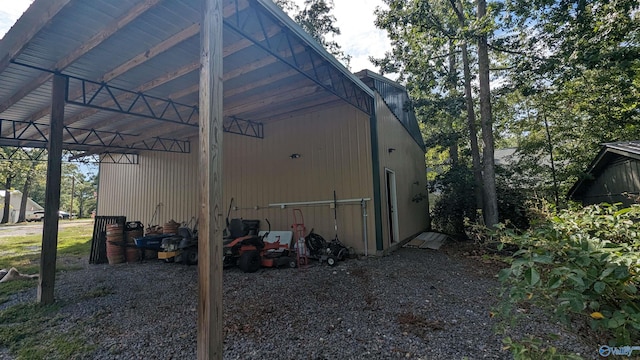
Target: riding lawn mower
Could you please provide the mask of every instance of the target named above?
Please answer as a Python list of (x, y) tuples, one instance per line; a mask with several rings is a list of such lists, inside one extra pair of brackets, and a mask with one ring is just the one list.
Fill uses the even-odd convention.
[(297, 266), (295, 257), (291, 256), (290, 243), (281, 240), (280, 235), (272, 239), (268, 236), (271, 232), (271, 225), (269, 221), (265, 219), (269, 226), (269, 231), (259, 234), (259, 220), (253, 220), (233, 219), (228, 223), (227, 235), (224, 239), (223, 244), (223, 266), (226, 267), (237, 265), (244, 272), (256, 272), (261, 266), (266, 267), (276, 267), (287, 266), (292, 268)]
[(180, 227), (176, 235), (162, 239), (161, 248), (163, 250), (158, 252), (158, 258), (163, 259), (167, 262), (173, 262), (182, 263), (188, 265), (195, 265), (198, 261), (198, 247), (197, 224), (193, 230), (186, 227)]

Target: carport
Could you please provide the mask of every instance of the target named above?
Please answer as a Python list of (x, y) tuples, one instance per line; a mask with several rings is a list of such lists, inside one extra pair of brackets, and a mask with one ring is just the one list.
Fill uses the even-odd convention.
[[(345, 102), (371, 116), (373, 151), (377, 152), (373, 92), (348, 71), (306, 34), (269, 0), (36, 0), (0, 43), (0, 54), (6, 54), (0, 61), (0, 146), (48, 148), (48, 165), (45, 215), (38, 302), (53, 303), (60, 192), (61, 160), (63, 149), (80, 151), (82, 156), (99, 154), (102, 162), (130, 161), (141, 151), (188, 153), (192, 151), (192, 139), (199, 139), (200, 186), (198, 341), (198, 358), (222, 358), (222, 271), (220, 262), (221, 242), (212, 240), (221, 238), (224, 227), (222, 197), (222, 132), (258, 138), (264, 137), (264, 124), (277, 117), (319, 105)], [(373, 170), (378, 173), (379, 167), (374, 159)]]

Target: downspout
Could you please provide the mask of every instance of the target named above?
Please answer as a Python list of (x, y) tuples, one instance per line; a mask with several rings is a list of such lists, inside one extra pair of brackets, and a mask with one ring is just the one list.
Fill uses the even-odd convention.
[(375, 222), (376, 251), (383, 251), (382, 223), (381, 198), (380, 164), (378, 136), (376, 111), (377, 107), (377, 101), (375, 96), (371, 99), (372, 105), (372, 113), (370, 117), (372, 160), (373, 184), (373, 194)]

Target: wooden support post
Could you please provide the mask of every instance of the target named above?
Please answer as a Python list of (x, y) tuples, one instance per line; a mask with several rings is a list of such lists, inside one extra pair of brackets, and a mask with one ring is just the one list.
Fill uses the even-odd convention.
[(197, 354), (198, 360), (213, 359), (222, 359), (223, 355), (222, 254), (222, 236), (224, 225), (222, 203), (222, 174), (223, 94), (222, 38), (223, 25), (222, 0), (202, 0), (203, 8), (203, 17), (201, 23), (201, 60), (199, 110), (199, 138), (200, 152), (199, 156), (200, 176), (199, 249), (198, 271), (199, 275)]
[(62, 144), (64, 120), (65, 94), (67, 86), (67, 78), (57, 74), (53, 78), (50, 130), (48, 146), (48, 158), (45, 199), (45, 207), (40, 268), (39, 285), (37, 295), (38, 302), (42, 304), (51, 304), (54, 300), (54, 288), (56, 267), (57, 245), (61, 182), (61, 170)]

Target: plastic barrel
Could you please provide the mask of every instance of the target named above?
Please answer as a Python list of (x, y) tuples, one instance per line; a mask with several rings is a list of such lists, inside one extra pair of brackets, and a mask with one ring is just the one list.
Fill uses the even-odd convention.
[(123, 241), (123, 227), (118, 224), (106, 224), (106, 249), (108, 262), (112, 265), (122, 263), (125, 261), (125, 257), (124, 250), (122, 245)]

